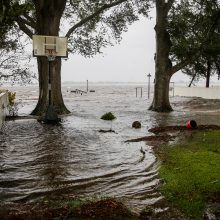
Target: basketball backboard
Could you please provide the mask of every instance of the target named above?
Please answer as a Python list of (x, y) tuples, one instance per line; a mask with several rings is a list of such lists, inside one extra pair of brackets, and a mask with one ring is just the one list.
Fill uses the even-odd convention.
[(48, 53), (53, 53), (51, 54), (57, 57), (67, 57), (67, 38), (65, 37), (51, 36), (37, 35), (33, 35), (33, 56), (48, 56)]

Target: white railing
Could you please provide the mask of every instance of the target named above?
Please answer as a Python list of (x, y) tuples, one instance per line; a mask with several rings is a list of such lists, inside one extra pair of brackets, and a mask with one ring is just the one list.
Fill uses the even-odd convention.
[(179, 96), (196, 97), (200, 97), (208, 99), (220, 99), (220, 86), (211, 86), (210, 88), (200, 87), (188, 87), (176, 86), (175, 89), (175, 96)]

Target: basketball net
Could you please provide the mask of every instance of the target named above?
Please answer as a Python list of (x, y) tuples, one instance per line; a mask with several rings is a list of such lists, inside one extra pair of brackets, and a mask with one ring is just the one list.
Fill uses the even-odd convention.
[(56, 50), (57, 49), (45, 49), (45, 56), (47, 56), (49, 62), (50, 61), (54, 61), (56, 58), (56, 53), (57, 55)]

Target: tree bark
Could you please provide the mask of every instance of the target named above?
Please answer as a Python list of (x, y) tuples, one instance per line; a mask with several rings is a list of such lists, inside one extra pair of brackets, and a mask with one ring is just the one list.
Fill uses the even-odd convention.
[(192, 87), (191, 86), (196, 76), (196, 73), (194, 73), (190, 82), (188, 86), (188, 87)]
[(206, 80), (206, 88), (209, 88), (210, 83), (211, 69), (211, 63), (209, 59), (207, 62), (207, 67)]
[[(66, 4), (66, 0), (46, 0), (48, 1), (40, 0), (34, 0), (36, 11), (37, 24), (37, 28), (36, 32), (40, 35), (59, 36), (59, 29), (61, 17), (63, 13)], [(34, 115), (43, 115), (45, 112), (49, 103), (48, 100), (48, 92), (49, 70), (49, 62), (46, 57), (38, 57), (37, 59), (39, 79), (39, 97), (38, 102), (35, 108), (32, 113)], [(61, 58), (57, 57), (55, 60), (50, 62), (51, 78), (51, 103), (54, 107), (58, 114), (70, 113), (64, 104), (62, 95), (61, 90)]]
[[(43, 115), (47, 109), (47, 108), (49, 104), (48, 87), (49, 79), (49, 63), (46, 57), (38, 57), (37, 60), (38, 64), (39, 80), (39, 96), (37, 105), (31, 114), (36, 115)], [(61, 58), (56, 57), (55, 61), (51, 61), (50, 65), (51, 73), (51, 103), (58, 114), (61, 114), (70, 113), (64, 104), (61, 89)]]
[(172, 108), (169, 101), (169, 85), (172, 74), (170, 70), (172, 68), (172, 64), (169, 58), (169, 54), (171, 46), (171, 43), (169, 34), (166, 29), (167, 25), (167, 17), (169, 9), (168, 8), (168, 3), (165, 3), (165, 0), (157, 0), (156, 3), (156, 24), (155, 28), (156, 36), (156, 45), (155, 68), (155, 77), (154, 94), (154, 98), (152, 103), (149, 109), (154, 111), (161, 112), (167, 112), (172, 111)]

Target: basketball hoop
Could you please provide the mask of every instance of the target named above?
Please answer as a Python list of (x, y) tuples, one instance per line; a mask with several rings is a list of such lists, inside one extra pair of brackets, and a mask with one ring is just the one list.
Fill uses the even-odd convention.
[(45, 56), (47, 56), (49, 62), (50, 61), (54, 61), (56, 58), (56, 54), (57, 54), (55, 49), (45, 49)]
[(33, 36), (33, 56), (35, 57), (42, 56), (46, 56), (50, 59), (48, 60), (53, 60), (57, 57), (66, 58), (68, 57), (67, 48), (67, 39), (66, 37), (54, 36), (35, 35), (33, 35)]

